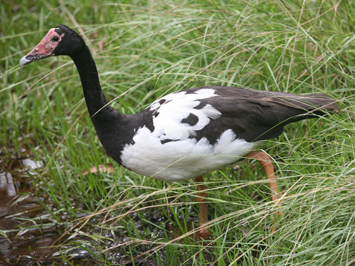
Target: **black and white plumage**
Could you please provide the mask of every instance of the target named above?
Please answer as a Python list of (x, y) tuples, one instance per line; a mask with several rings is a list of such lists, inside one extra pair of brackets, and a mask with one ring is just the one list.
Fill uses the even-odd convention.
[(336, 110), (332, 98), (326, 95), (318, 94), (300, 96), (288, 93), (260, 91), (251, 89), (213, 86), (195, 88), (170, 94), (157, 100), (142, 112), (132, 115), (121, 114), (113, 109), (106, 100), (101, 88), (95, 63), (88, 48), (80, 36), (68, 27), (61, 25), (56, 28), (50, 30), (38, 45), (28, 54), (19, 61), (21, 66), (52, 55), (69, 55), (75, 63), (79, 72), (88, 109), (99, 139), (109, 155), (120, 164), (137, 173), (170, 182), (187, 180), (232, 164), (238, 161), (255, 148), (264, 140), (279, 136), (286, 124), (308, 118), (317, 117)]
[[(138, 127), (134, 131), (132, 142), (124, 145), (119, 157), (122, 164), (126, 166), (134, 172), (170, 182), (175, 181), (184, 181), (233, 164), (241, 159), (264, 140), (279, 136), (282, 132), (284, 125), (299, 120), (323, 114), (323, 111), (315, 111), (314, 108), (330, 103), (330, 99), (325, 96), (316, 95), (310, 96), (298, 96), (284, 93), (264, 92), (249, 89), (221, 87), (201, 87), (170, 94), (156, 101), (142, 113), (148, 113), (150, 118), (141, 120)], [(305, 115), (309, 110), (315, 112)]]

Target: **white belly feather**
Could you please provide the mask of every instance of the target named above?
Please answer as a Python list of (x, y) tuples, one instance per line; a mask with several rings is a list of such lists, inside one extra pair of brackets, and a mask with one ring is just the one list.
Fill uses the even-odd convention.
[[(154, 102), (150, 107), (151, 110), (156, 110), (160, 113), (153, 119), (154, 127), (153, 133), (146, 127), (139, 128), (133, 138), (134, 144), (128, 144), (123, 148), (121, 159), (123, 164), (134, 172), (169, 182), (184, 181), (232, 164), (241, 158), (256, 147), (260, 142), (251, 143), (241, 139), (237, 139), (233, 131), (229, 129), (221, 133), (217, 141), (212, 145), (206, 138), (202, 138), (198, 141), (194, 138), (195, 132), (205, 127), (210, 121), (210, 119), (216, 119), (220, 116), (220, 112), (209, 104), (200, 109), (194, 109), (200, 102), (197, 100), (216, 96), (213, 89), (204, 89), (195, 94), (186, 94), (184, 91), (166, 96), (161, 99)], [(198, 117), (198, 123), (192, 126), (186, 123), (180, 123), (184, 118), (188, 117), (191, 113)], [(162, 99), (165, 99), (167, 103), (159, 104)], [(161, 140), (172, 140), (165, 143)]]

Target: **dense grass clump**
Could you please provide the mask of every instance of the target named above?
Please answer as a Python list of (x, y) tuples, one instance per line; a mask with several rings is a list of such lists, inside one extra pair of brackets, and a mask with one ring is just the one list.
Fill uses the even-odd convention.
[[(221, 0), (185, 1), (73, 1), (50, 1), (23, 1), (18, 4), (8, 0), (1, 4), (0, 59), (1, 78), (0, 97), (0, 158), (23, 157), (24, 148), (28, 156), (44, 163), (43, 168), (31, 173), (36, 195), (45, 215), (25, 220), (14, 232), (35, 226), (39, 228), (56, 225), (58, 237), (46, 254), (55, 261), (69, 261), (78, 258), (101, 264), (157, 265), (355, 265), (355, 207), (354, 104), (354, 44), (355, 4), (350, 1), (225, 1)], [(108, 157), (96, 137), (85, 104), (77, 70), (69, 57), (52, 57), (20, 69), (17, 62), (38, 43), (48, 30), (63, 23), (79, 32), (90, 47), (97, 64), (103, 90), (113, 106), (122, 113), (135, 113), (141, 111), (157, 98), (170, 92), (206, 85), (240, 86), (263, 90), (303, 93), (325, 93), (337, 100), (341, 111), (333, 115), (289, 125), (278, 139), (269, 141), (261, 147), (273, 157), (280, 189), (283, 194), (281, 210), (284, 215), (276, 221), (277, 230), (273, 232), (275, 207), (263, 171), (253, 162), (247, 167), (217, 171), (207, 176), (211, 239), (200, 242), (187, 237), (198, 224), (198, 207), (194, 200), (196, 193), (194, 182), (170, 184), (135, 174), (120, 167)], [(112, 162), (116, 171), (82, 174), (82, 170)], [(10, 231), (1, 231), (4, 238)]]

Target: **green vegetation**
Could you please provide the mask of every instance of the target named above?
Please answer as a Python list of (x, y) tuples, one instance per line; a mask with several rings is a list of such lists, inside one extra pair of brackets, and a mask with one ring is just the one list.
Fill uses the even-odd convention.
[[(143, 261), (150, 265), (355, 265), (355, 171), (354, 80), (354, 45), (355, 4), (351, 1), (252, 0), (248, 1), (209, 0), (183, 1), (94, 1), (24, 1), (16, 3), (6, 0), (1, 5), (0, 60), (0, 142), (1, 152), (10, 158), (24, 156), (23, 149), (30, 151), (30, 157), (44, 162), (44, 167), (33, 174), (35, 192), (46, 215), (25, 220), (20, 229), (55, 225), (61, 238), (48, 254), (59, 260), (68, 261), (85, 250), (85, 259), (100, 265), (138, 264)], [(276, 167), (279, 187), (284, 195), (281, 210), (284, 216), (277, 220), (277, 230), (272, 232), (275, 211), (264, 172), (252, 161), (250, 169), (216, 171), (207, 176), (211, 239), (204, 242), (195, 241), (186, 236), (191, 228), (198, 225), (198, 206), (194, 199), (196, 190), (193, 182), (169, 184), (132, 173), (120, 167), (108, 157), (97, 139), (86, 108), (77, 70), (69, 57), (52, 57), (19, 69), (18, 60), (34, 48), (49, 29), (63, 23), (80, 32), (91, 49), (96, 62), (105, 94), (115, 108), (124, 113), (135, 113), (141, 111), (157, 98), (170, 92), (205, 85), (243, 86), (256, 89), (302, 93), (325, 93), (339, 100), (341, 111), (335, 115), (289, 125), (281, 137), (267, 142), (261, 147), (271, 155)], [(112, 162), (118, 172), (82, 174), (82, 170)], [(180, 228), (185, 235), (169, 233)]]

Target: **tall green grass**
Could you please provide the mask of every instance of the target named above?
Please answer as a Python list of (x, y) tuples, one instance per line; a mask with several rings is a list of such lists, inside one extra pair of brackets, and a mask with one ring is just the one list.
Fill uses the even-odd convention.
[[(351, 1), (207, 1), (111, 1), (101, 0), (94, 3), (86, 1), (39, 1), (16, 3), (7, 0), (0, 6), (1, 18), (0, 49), (1, 87), (0, 91), (1, 135), (0, 142), (1, 152), (10, 157), (21, 156), (23, 146), (30, 150), (33, 157), (44, 162), (46, 166), (34, 176), (36, 192), (43, 207), (49, 215), (47, 220), (33, 219), (35, 224), (55, 223), (60, 226), (62, 237), (50, 254), (67, 261), (81, 250), (86, 250), (87, 258), (97, 261), (98, 265), (126, 263), (151, 262), (155, 265), (351, 265), (355, 263), (355, 231), (353, 195), (355, 191), (354, 126), (354, 30), (355, 8)], [(269, 141), (260, 147), (271, 155), (277, 170), (279, 187), (283, 194), (281, 210), (284, 215), (277, 219), (277, 230), (273, 232), (275, 205), (270, 199), (270, 193), (264, 172), (254, 163), (237, 171), (227, 169), (207, 175), (211, 239), (202, 243), (186, 237), (192, 227), (198, 227), (198, 207), (194, 199), (196, 192), (193, 182), (168, 184), (121, 169), (107, 155), (97, 139), (85, 106), (81, 85), (74, 64), (66, 57), (49, 58), (20, 69), (17, 62), (38, 43), (48, 30), (60, 24), (66, 24), (80, 33), (91, 49), (97, 64), (103, 90), (113, 106), (122, 113), (135, 113), (141, 111), (157, 98), (170, 92), (205, 85), (239, 86), (265, 90), (299, 93), (326, 93), (338, 101), (342, 111), (334, 115), (289, 125), (278, 139)], [(92, 173), (82, 176), (82, 170), (113, 162), (117, 173)], [(179, 228), (185, 235), (168, 233), (171, 228)]]

